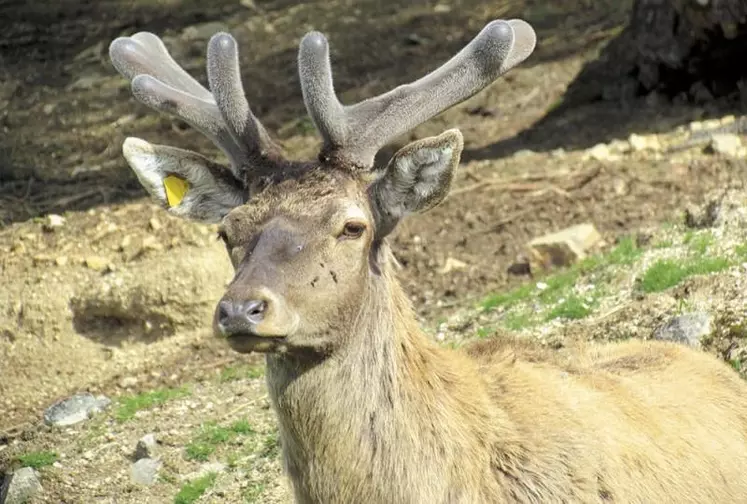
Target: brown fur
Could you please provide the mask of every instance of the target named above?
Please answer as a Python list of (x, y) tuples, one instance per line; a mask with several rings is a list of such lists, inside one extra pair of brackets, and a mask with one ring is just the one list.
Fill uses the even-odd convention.
[[(260, 284), (284, 299), (285, 312), (270, 314), (267, 328), (293, 313), (301, 321), (296, 330), (268, 346), (235, 347), (242, 351), (267, 350), (268, 386), (279, 423), (285, 463), (298, 503), (568, 503), (718, 503), (747, 501), (747, 387), (729, 367), (708, 355), (673, 344), (635, 341), (577, 348), (568, 357), (505, 338), (481, 342), (461, 350), (450, 350), (433, 343), (421, 333), (408, 300), (393, 275), (393, 261), (386, 243), (375, 235), (365, 183), (345, 171), (316, 171), (267, 189), (250, 204), (232, 211), (224, 225), (237, 274), (226, 296), (249, 299)], [(360, 240), (335, 240), (331, 234), (352, 203), (364, 208), (369, 228)]]

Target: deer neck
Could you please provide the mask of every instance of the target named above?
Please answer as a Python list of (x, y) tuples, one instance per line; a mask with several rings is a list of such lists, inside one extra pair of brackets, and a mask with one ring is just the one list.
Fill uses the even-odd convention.
[[(372, 279), (357, 316), (341, 339), (347, 342), (344, 348), (322, 360), (306, 360), (285, 356), (268, 356), (268, 385), (278, 418), (287, 469), (298, 490), (299, 484), (324, 502), (339, 502), (318, 485), (321, 480), (335, 482), (335, 488), (366, 488), (365, 482), (388, 481), (388, 495), (378, 495), (376, 503), (406, 497), (407, 478), (431, 479), (434, 492), (454, 478), (450, 471), (463, 471), (470, 463), (490, 465), (488, 461), (477, 460), (476, 452), (484, 448), (496, 426), (496, 417), (475, 364), (460, 354), (437, 346), (420, 331), (408, 299), (390, 272), (383, 272)], [(409, 463), (414, 466), (403, 474), (401, 469)], [(349, 495), (351, 503), (361, 496)], [(422, 481), (414, 487), (423, 489)]]

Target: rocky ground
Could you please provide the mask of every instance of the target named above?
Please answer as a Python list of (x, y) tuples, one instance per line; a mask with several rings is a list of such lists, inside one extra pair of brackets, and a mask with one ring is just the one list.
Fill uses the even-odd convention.
[[(393, 248), (403, 266), (401, 277), (429, 334), (450, 346), (507, 331), (541, 339), (561, 351), (569, 339), (675, 338), (721, 356), (740, 372), (745, 358), (747, 204), (745, 151), (728, 102), (694, 108), (651, 96), (630, 107), (609, 103), (589, 104), (545, 121), (578, 71), (623, 24), (629, 3), (596, 2), (580, 11), (580, 2), (535, 3), (531, 2), (419, 2), (383, 7), (368, 1), (353, 9), (338, 2), (215, 2), (206, 8), (193, 1), (111, 2), (86, 12), (74, 12), (73, 2), (62, 1), (48, 12), (22, 11), (27, 17), (42, 16), (44, 29), (19, 21), (1, 40), (0, 128), (0, 355), (0, 473), (13, 473), (14, 491), (32, 491), (31, 502), (288, 502), (277, 456), (277, 436), (264, 389), (262, 361), (233, 354), (208, 334), (212, 310), (230, 276), (230, 265), (211, 227), (174, 219), (147, 201), (120, 156), (121, 142), (127, 134), (216, 153), (208, 143), (175, 121), (155, 115), (130, 99), (126, 85), (104, 58), (109, 39), (144, 28), (161, 33), (178, 60), (203, 77), (205, 39), (218, 29), (229, 29), (240, 41), (248, 92), (253, 107), (293, 157), (312, 156), (318, 142), (303, 113), (293, 59), (298, 38), (312, 26), (329, 33), (337, 81), (345, 101), (361, 99), (418, 76), (452, 55), (491, 17), (526, 17), (537, 27), (541, 42), (533, 59), (485, 92), (418, 128), (410, 137), (422, 137), (456, 125), (465, 133), (466, 150), (454, 193), (436, 210), (407, 222), (395, 233)], [(526, 244), (533, 239), (583, 222), (593, 225), (600, 236), (585, 258), (559, 270), (541, 271)], [(52, 403), (82, 393), (72, 412), (60, 407), (43, 416)], [(84, 414), (95, 405), (92, 419), (65, 426), (69, 414)], [(719, 127), (726, 132), (714, 137), (697, 132)]]

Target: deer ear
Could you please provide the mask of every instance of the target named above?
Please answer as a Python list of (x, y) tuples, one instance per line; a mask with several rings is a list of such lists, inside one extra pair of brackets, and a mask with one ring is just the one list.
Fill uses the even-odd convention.
[(399, 221), (407, 215), (414, 213), (422, 213), (436, 206), (444, 200), (452, 185), (463, 147), (462, 133), (456, 129), (451, 129), (435, 137), (431, 137), (412, 142), (401, 149), (393, 156), (383, 176), (371, 185), (370, 191), (377, 222), (377, 235), (382, 237), (391, 232)]
[(246, 199), (246, 192), (242, 184), (232, 176), (229, 170), (194, 152), (167, 146), (151, 144), (143, 140), (131, 137), (126, 139), (123, 145), (123, 155), (141, 183), (151, 196), (174, 215), (205, 222), (219, 222), (231, 209), (244, 203)]

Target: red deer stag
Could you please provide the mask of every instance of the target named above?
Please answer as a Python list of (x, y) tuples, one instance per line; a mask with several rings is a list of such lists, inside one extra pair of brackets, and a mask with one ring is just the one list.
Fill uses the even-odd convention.
[(492, 21), (455, 57), (425, 77), (354, 105), (341, 105), (334, 92), (327, 40), (318, 31), (307, 34), (300, 43), (298, 66), (305, 107), (324, 140), (317, 161), (287, 161), (250, 109), (242, 89), (236, 40), (223, 32), (212, 37), (207, 48), (208, 91), (176, 64), (159, 38), (146, 32), (113, 41), (109, 55), (119, 72), (132, 81), (132, 92), (143, 103), (181, 118), (211, 138), (227, 155), (231, 166), (223, 167), (196, 153), (128, 138), (122, 146), (125, 158), (151, 196), (176, 215), (218, 224), (236, 274), (215, 312), (214, 328), (238, 352), (266, 352), (268, 389), (279, 424), (284, 462), (297, 502), (330, 504), (537, 503), (747, 503), (747, 387), (727, 365), (708, 355), (673, 344), (634, 341), (582, 349), (569, 361), (513, 341), (484, 341), (461, 350), (444, 349), (423, 335), (393, 271), (393, 260), (386, 238), (404, 216), (429, 210), (444, 199), (452, 184), (463, 145), (459, 130), (416, 141), (399, 150), (380, 173), (373, 169), (374, 156), (388, 141), (475, 94), (530, 55), (535, 45), (535, 31), (522, 20)]

